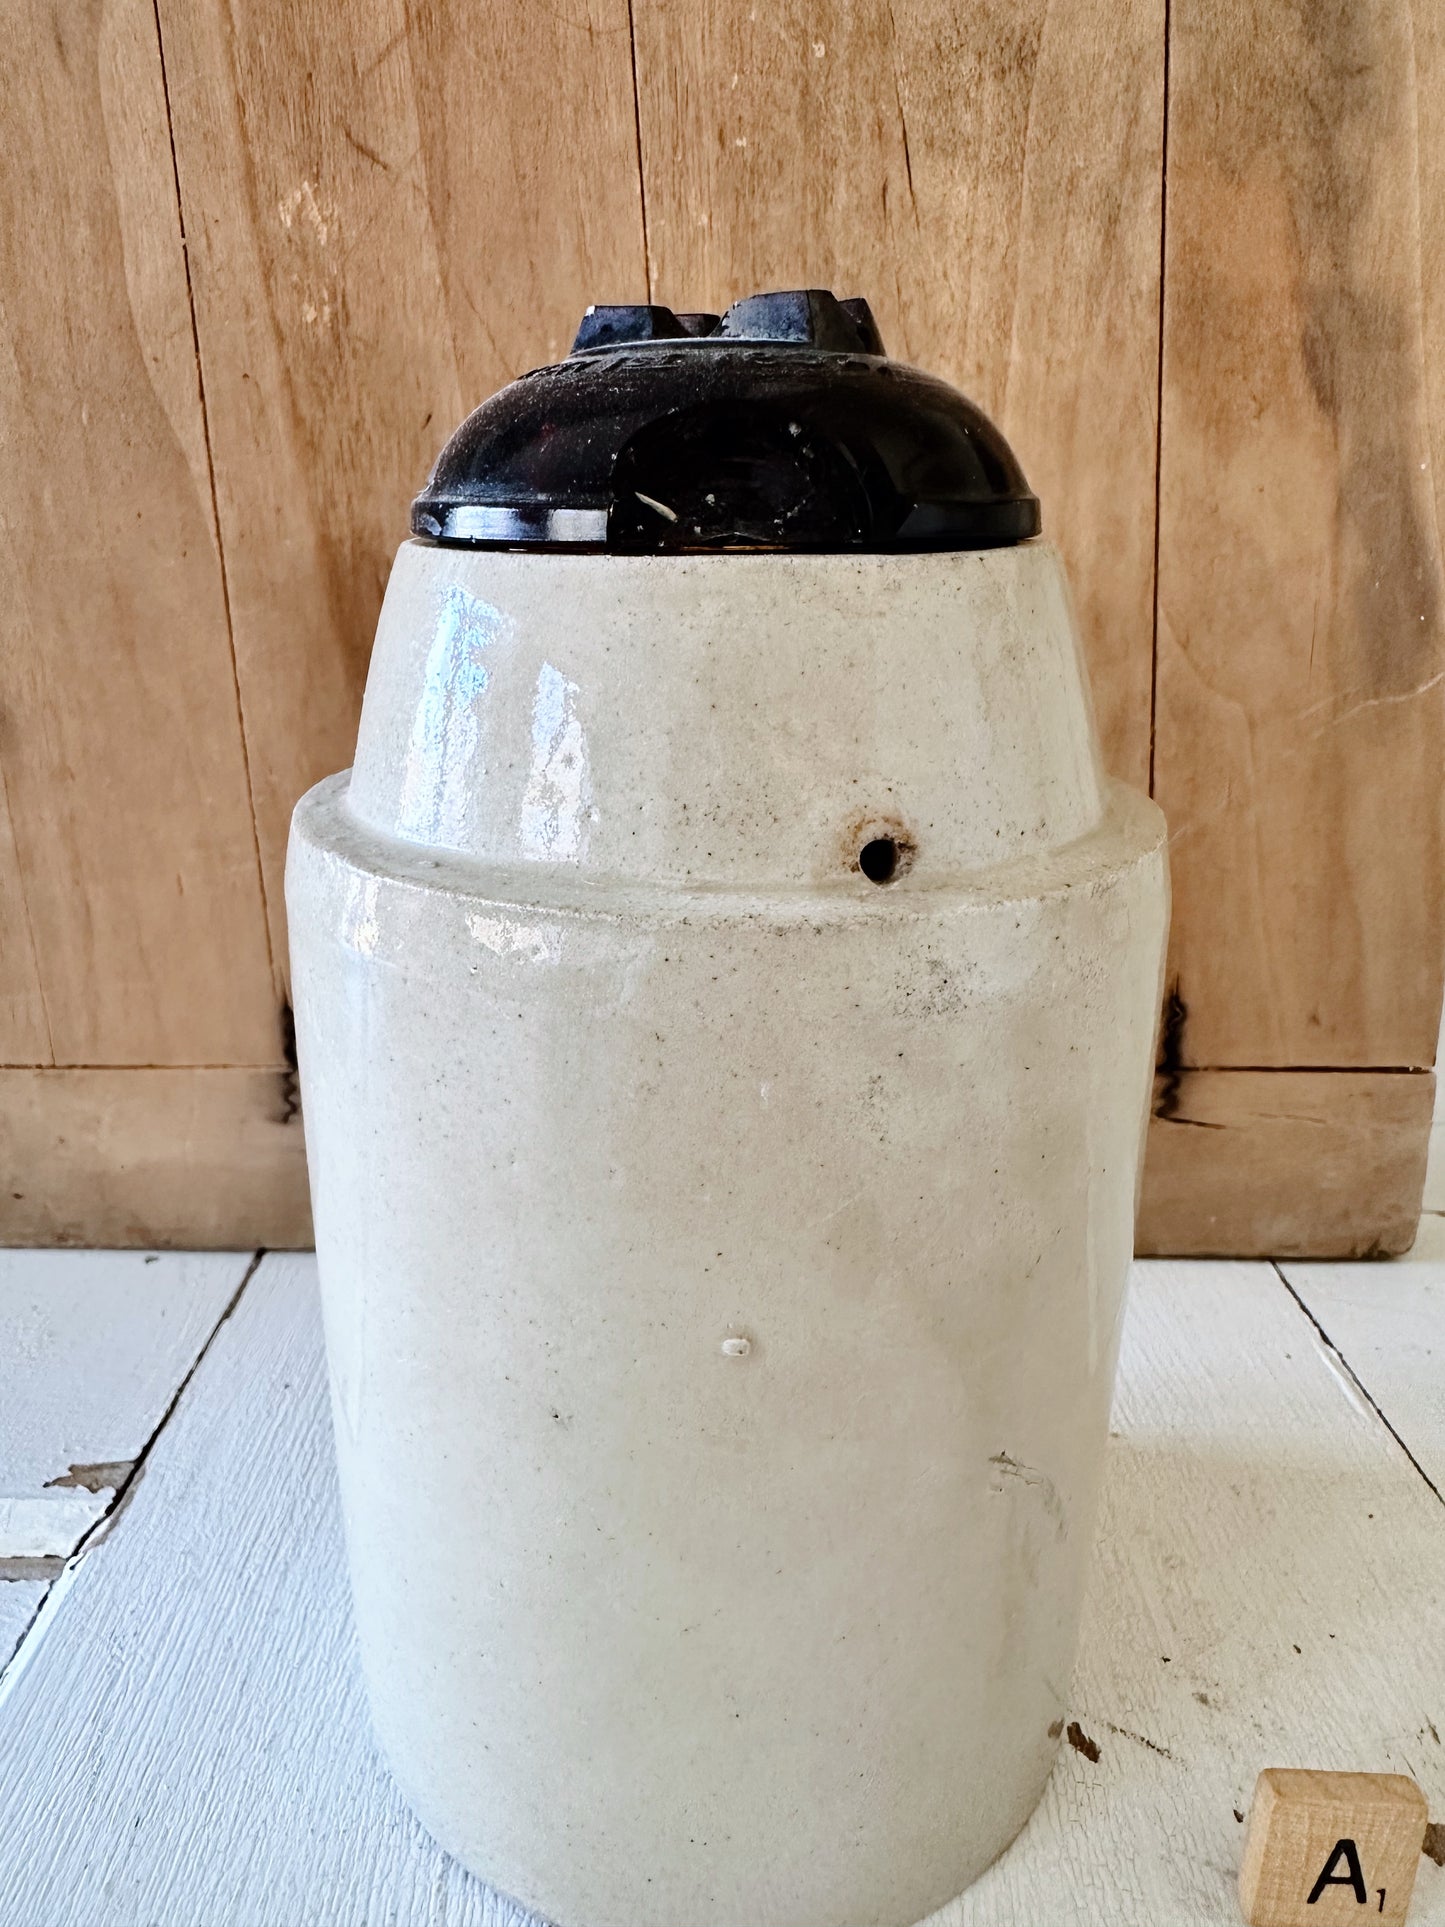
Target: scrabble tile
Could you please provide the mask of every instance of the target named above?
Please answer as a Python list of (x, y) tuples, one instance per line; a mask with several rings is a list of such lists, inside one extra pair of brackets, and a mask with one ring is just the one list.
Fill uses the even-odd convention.
[(1239, 1886), (1241, 1908), (1249, 1927), (1332, 1927), (1348, 1922), (1396, 1927), (1406, 1919), (1428, 1817), (1425, 1798), (1412, 1779), (1400, 1775), (1271, 1768), (1262, 1771), (1256, 1784)]

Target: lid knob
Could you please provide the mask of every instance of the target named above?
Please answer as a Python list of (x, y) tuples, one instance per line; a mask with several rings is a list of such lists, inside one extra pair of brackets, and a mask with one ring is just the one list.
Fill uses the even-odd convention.
[(866, 299), (840, 300), (827, 290), (809, 289), (764, 293), (737, 300), (722, 315), (700, 312), (678, 312), (653, 304), (593, 305), (586, 309), (572, 348), (574, 354), (631, 343), (703, 338), (742, 343), (793, 343), (826, 351), (881, 356), (885, 353), (880, 332)]
[(695, 313), (675, 313), (666, 307), (648, 304), (594, 305), (586, 309), (571, 350), (573, 354), (630, 343), (693, 338), (715, 333), (720, 317), (715, 314)]
[(880, 332), (867, 301), (858, 297), (841, 301), (827, 290), (796, 290), (761, 294), (737, 300), (725, 313), (717, 333), (724, 338), (743, 341), (797, 342), (827, 351), (882, 356), (885, 352)]

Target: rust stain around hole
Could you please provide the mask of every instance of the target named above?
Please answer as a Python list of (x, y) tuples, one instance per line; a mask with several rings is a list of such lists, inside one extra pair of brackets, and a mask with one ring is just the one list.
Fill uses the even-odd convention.
[(911, 830), (899, 817), (867, 812), (852, 817), (845, 826), (840, 839), (839, 850), (845, 867), (855, 874), (864, 874), (863, 853), (870, 845), (887, 844), (892, 848), (892, 861), (885, 876), (869, 880), (885, 883), (897, 881), (910, 869), (917, 855), (917, 841)]
[(71, 1464), (66, 1474), (45, 1482), (45, 1489), (59, 1488), (80, 1489), (95, 1493), (105, 1490), (119, 1490), (129, 1478), (134, 1468), (133, 1460)]

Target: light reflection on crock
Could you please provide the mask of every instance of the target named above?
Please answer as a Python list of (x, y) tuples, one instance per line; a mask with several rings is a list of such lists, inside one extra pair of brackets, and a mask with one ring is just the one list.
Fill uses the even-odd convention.
[(477, 706), (491, 679), (481, 653), (502, 638), (509, 623), (501, 612), (454, 582), (442, 587), (436, 625), (427, 660), (422, 700), (416, 713), (407, 752), (399, 812), (399, 828), (402, 835), (446, 847), (466, 847), (483, 771), (477, 766), (480, 728)]
[(561, 933), (503, 914), (479, 914), (467, 917), (468, 930), (474, 940), (499, 957), (514, 957), (530, 963), (553, 964), (560, 959)]
[(545, 860), (580, 863), (586, 855), (591, 823), (597, 818), (592, 803), (586, 734), (576, 708), (579, 688), (550, 663), (542, 663), (533, 699), (531, 768), (522, 801), (519, 829), (524, 851)]
[(348, 881), (342, 908), (342, 942), (368, 958), (374, 955), (378, 939), (377, 909), (378, 879), (373, 876), (362, 879), (353, 875)]

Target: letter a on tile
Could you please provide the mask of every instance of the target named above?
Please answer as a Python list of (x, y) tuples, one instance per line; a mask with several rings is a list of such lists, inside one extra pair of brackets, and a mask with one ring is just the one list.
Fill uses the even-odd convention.
[[(1367, 1894), (1356, 1843), (1352, 1838), (1345, 1837), (1338, 1840), (1328, 1860), (1316, 1880), (1308, 1896), (1308, 1904), (1314, 1905), (1330, 1886), (1347, 1885), (1353, 1888), (1356, 1901), (1362, 1905), (1367, 1904)], [(1343, 1858), (1347, 1870), (1342, 1873), (1334, 1872)]]

